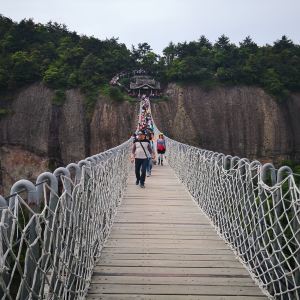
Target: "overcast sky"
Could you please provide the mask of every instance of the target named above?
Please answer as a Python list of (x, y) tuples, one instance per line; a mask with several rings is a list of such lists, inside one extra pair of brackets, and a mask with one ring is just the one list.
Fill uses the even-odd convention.
[(223, 34), (227, 35), (231, 41), (237, 44), (249, 34), (258, 45), (271, 44), (285, 34), (296, 43), (300, 45), (300, 0), (0, 0), (0, 13), (5, 16), (17, 21), (27, 18), (33, 18), (35, 22), (46, 23), (51, 20), (67, 25), (68, 29), (78, 33), (96, 37), (102, 39), (116, 37), (130, 48), (132, 44), (136, 45), (142, 42), (148, 42), (157, 53), (161, 53), (162, 49), (167, 46), (170, 41), (177, 42), (196, 40), (203, 34), (213, 43), (218, 37)]

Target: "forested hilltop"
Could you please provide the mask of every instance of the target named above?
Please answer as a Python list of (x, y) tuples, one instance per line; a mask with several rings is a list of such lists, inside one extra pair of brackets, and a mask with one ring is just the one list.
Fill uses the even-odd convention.
[(103, 40), (82, 35), (69, 31), (65, 25), (51, 22), (44, 25), (35, 23), (30, 19), (25, 19), (18, 23), (0, 15), (0, 87), (2, 95), (8, 92), (37, 81), (42, 81), (55, 90), (58, 102), (64, 99), (64, 90), (72, 88), (79, 88), (87, 97), (87, 103), (91, 105), (103, 87), (118, 72), (141, 68), (156, 75), (162, 82), (193, 82), (208, 87), (219, 85), (251, 85), (261, 87), (278, 99), (287, 99), (290, 92), (300, 91), (300, 47), (284, 35), (272, 45), (258, 46), (250, 37), (246, 37), (238, 46), (230, 42), (229, 38), (223, 35), (213, 44), (205, 36), (201, 36), (199, 40), (175, 44), (171, 42), (163, 51), (162, 57), (153, 52), (149, 44), (143, 42), (130, 50), (115, 38)]

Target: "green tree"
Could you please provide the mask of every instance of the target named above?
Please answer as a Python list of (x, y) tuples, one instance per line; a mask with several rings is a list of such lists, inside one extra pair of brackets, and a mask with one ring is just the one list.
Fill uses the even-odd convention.
[(230, 68), (220, 67), (217, 70), (216, 75), (218, 80), (219, 79), (222, 82), (232, 82), (233, 78), (232, 70)]
[(243, 41), (239, 43), (240, 46), (240, 50), (247, 50), (247, 53), (253, 53), (257, 51), (258, 49), (258, 45), (252, 40), (250, 36), (247, 36)]
[(228, 37), (223, 34), (222, 36), (218, 38), (218, 39), (214, 45), (214, 48), (219, 49), (228, 50), (232, 45), (231, 46), (230, 39)]
[(278, 74), (274, 69), (270, 68), (266, 70), (265, 71), (261, 80), (261, 82), (264, 88), (270, 93), (277, 96), (282, 96), (285, 92), (284, 87), (282, 83)]
[(9, 73), (7, 69), (0, 63), (0, 90), (2, 90), (6, 89), (7, 86), (9, 81)]
[(67, 70), (67, 66), (55, 64), (50, 65), (48, 69), (45, 72), (43, 77), (43, 81), (51, 87), (59, 89), (64, 87), (66, 88), (67, 87), (68, 79)]
[(151, 46), (147, 43), (143, 42), (145, 43), (139, 43), (137, 48), (136, 49), (133, 45), (132, 48), (132, 55), (135, 61), (139, 63), (141, 63), (143, 59), (148, 53), (152, 51)]
[(100, 84), (101, 82), (104, 83), (103, 72), (103, 67), (104, 69), (103, 63), (101, 59), (92, 54), (88, 54), (83, 60), (79, 68), (78, 74), (80, 82), (82, 82), (89, 81), (95, 84)]
[(166, 71), (166, 76), (168, 80), (183, 80), (185, 77), (185, 71), (186, 67), (185, 62), (177, 58), (176, 60), (175, 58), (169, 67)]
[(208, 39), (203, 35), (201, 35), (198, 42), (200, 48), (203, 48), (212, 49), (212, 45)]
[(286, 35), (283, 35), (280, 40), (275, 41), (274, 44), (274, 50), (279, 52), (284, 50), (287, 49), (293, 49), (295, 45), (294, 44)]
[(29, 54), (23, 51), (17, 51), (11, 55), (12, 68), (11, 71), (11, 80), (17, 83), (19, 82), (24, 83), (28, 83), (33, 82), (37, 79), (39, 78), (38, 66), (34, 64), (34, 63), (32, 59)]
[(13, 24), (13, 22), (10, 18), (4, 17), (1, 13), (0, 15), (0, 40), (3, 39), (7, 32), (9, 31)]
[(143, 58), (141, 64), (143, 68), (144, 69), (149, 72), (152, 73), (156, 71), (156, 69), (158, 62), (159, 56), (153, 52), (151, 51), (152, 52), (148, 52)]
[(172, 42), (170, 42), (168, 46), (165, 49), (164, 47), (163, 53), (165, 57), (165, 61), (167, 65), (170, 65), (176, 57), (177, 55), (177, 50), (175, 44)]

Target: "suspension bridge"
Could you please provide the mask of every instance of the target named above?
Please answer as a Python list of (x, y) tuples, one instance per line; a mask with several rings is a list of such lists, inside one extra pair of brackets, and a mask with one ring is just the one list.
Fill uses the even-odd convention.
[(166, 138), (167, 148), (167, 165), (154, 167), (153, 176), (146, 179), (146, 190), (135, 185), (130, 159), (132, 140), (99, 154), (57, 169), (53, 173), (47, 172), (40, 174), (35, 184), (26, 180), (21, 180), (12, 185), (10, 197), (0, 197), (0, 299), (185, 299), (279, 299), (300, 300), (300, 192), (291, 169), (283, 166), (278, 170), (270, 163), (266, 164), (197, 148)]

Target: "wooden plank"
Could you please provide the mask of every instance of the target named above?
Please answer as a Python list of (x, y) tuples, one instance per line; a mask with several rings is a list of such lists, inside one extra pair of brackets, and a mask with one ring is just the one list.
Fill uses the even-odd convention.
[(186, 213), (178, 212), (168, 212), (169, 208), (168, 210), (157, 212), (159, 211), (151, 211), (153, 212), (144, 211), (141, 215), (141, 212), (119, 212), (118, 214), (118, 218), (127, 218), (132, 219), (130, 218), (145, 217), (150, 217), (159, 218), (164, 217), (162, 218), (172, 219), (180, 217), (182, 219), (191, 219), (200, 220), (205, 219), (203, 216), (198, 213), (193, 212), (184, 212)]
[(145, 234), (138, 232), (137, 233), (125, 234), (115, 233), (110, 235), (110, 238), (114, 240), (145, 240), (154, 240), (152, 239), (159, 240), (169, 241), (172, 242), (177, 241), (180, 239), (182, 241), (186, 240), (189, 241), (195, 241), (216, 240), (221, 240), (221, 238), (220, 238), (214, 234), (208, 235), (207, 233), (202, 235), (189, 235), (167, 234)]
[(203, 228), (201, 231), (199, 229), (193, 230), (182, 230), (170, 229), (162, 228), (158, 231), (159, 230), (154, 230), (142, 228), (134, 228), (130, 227), (124, 228), (120, 227), (118, 228), (113, 228), (110, 235), (120, 235), (120, 236), (124, 234), (131, 235), (149, 235), (156, 236), (154, 235), (161, 236), (177, 236), (182, 238), (187, 235), (195, 237), (196, 236), (204, 236), (204, 235), (208, 236), (212, 235), (215, 236), (216, 234), (215, 230)]
[(133, 228), (140, 229), (140, 228), (152, 230), (160, 230), (167, 229), (174, 230), (174, 229), (182, 231), (182, 230), (186, 230), (197, 231), (205, 229), (213, 230), (212, 226), (207, 222), (207, 223), (202, 222), (197, 224), (187, 224), (171, 223), (173, 224), (167, 223), (161, 223), (163, 224), (155, 223), (150, 223), (144, 222), (146, 223), (141, 223), (137, 225), (136, 222), (129, 222), (123, 223), (125, 222), (120, 222), (116, 219), (113, 226), (113, 230), (118, 228), (123, 229)]
[(181, 233), (174, 231), (171, 232), (167, 231), (157, 232), (159, 231), (137, 230), (136, 231), (130, 230), (125, 230), (123, 231), (113, 231), (110, 235), (111, 238), (135, 238), (154, 238), (161, 239), (159, 238), (171, 239), (175, 239), (173, 238), (185, 240), (186, 239), (200, 239), (204, 237), (214, 237), (215, 239), (216, 233), (214, 232), (208, 232), (210, 231), (198, 233), (199, 232), (179, 232)]
[(198, 248), (179, 248), (181, 249), (168, 248), (158, 247), (160, 246), (150, 248), (142, 247), (136, 248), (138, 247), (117, 247), (119, 248), (113, 247), (109, 247), (105, 246), (102, 251), (102, 253), (133, 253), (150, 254), (157, 253), (164, 254), (162, 253), (169, 254), (193, 254), (191, 255), (198, 254), (209, 254), (213, 252), (215, 254), (226, 254), (233, 255), (232, 251), (228, 248), (220, 249), (215, 249), (212, 251), (209, 247), (208, 249)]
[(221, 249), (225, 248), (223, 240), (204, 239), (194, 240), (184, 240), (160, 239), (137, 239), (131, 238), (133, 239), (113, 239), (109, 240), (106, 244), (107, 247), (123, 247), (121, 246), (130, 247), (133, 243), (137, 247), (141, 246), (148, 247), (152, 247), (160, 244), (163, 248), (169, 248), (167, 247), (176, 248), (210, 248), (214, 249), (217, 248)]
[(213, 295), (241, 296), (261, 296), (262, 292), (254, 286), (245, 286), (247, 287), (240, 286), (236, 286), (232, 285), (227, 287), (223, 286), (206, 286), (201, 284), (197, 285), (184, 285), (186, 286), (178, 285), (132, 285), (128, 284), (124, 285), (116, 284), (92, 284), (89, 290), (89, 293), (93, 294), (113, 294), (115, 293), (120, 294), (125, 293), (159, 295)]
[[(185, 239), (194, 239), (206, 237), (216, 237), (216, 232), (212, 231), (181, 231), (183, 232), (166, 230), (156, 231), (150, 231), (146, 229), (128, 229), (126, 230), (114, 230), (110, 233), (110, 237), (113, 238), (122, 238), (125, 236), (129, 238), (132, 237), (138, 238), (145, 237), (153, 238), (157, 237), (158, 239), (161, 238), (171, 239), (175, 238), (184, 240)], [(219, 238), (218, 235), (217, 238)]]
[(160, 213), (161, 214), (155, 213), (148, 213), (146, 212), (141, 215), (140, 213), (133, 214), (135, 213), (124, 213), (118, 214), (118, 219), (119, 221), (124, 220), (132, 221), (133, 220), (137, 220), (141, 219), (142, 220), (146, 218), (147, 219), (151, 220), (151, 219), (155, 220), (159, 220), (159, 222), (162, 218), (164, 222), (169, 221), (183, 221), (181, 220), (187, 221), (191, 221), (186, 223), (191, 223), (196, 222), (196, 225), (200, 220), (200, 222), (205, 220), (205, 218), (200, 215), (196, 214), (183, 214), (185, 215), (180, 214), (176, 214)]
[(194, 234), (196, 233), (200, 234), (203, 232), (212, 232), (216, 234), (218, 233), (208, 224), (205, 224), (190, 225), (186, 223), (172, 223), (172, 225), (167, 223), (158, 223), (160, 222), (152, 223), (154, 222), (149, 223), (133, 222), (121, 223), (115, 222), (113, 226), (114, 226), (111, 232), (130, 230), (138, 231), (142, 230), (146, 231), (159, 232), (174, 232), (174, 231), (178, 234), (184, 233), (188, 233), (190, 232)]
[(224, 245), (224, 241), (218, 236), (217, 235), (213, 236), (197, 236), (193, 238), (186, 236), (185, 237), (187, 238), (179, 238), (175, 236), (173, 239), (171, 235), (165, 236), (165, 235), (160, 238), (158, 237), (160, 236), (154, 236), (154, 238), (150, 238), (147, 234), (142, 237), (138, 236), (131, 236), (125, 235), (126, 238), (118, 238), (114, 236), (116, 235), (111, 235), (109, 241), (105, 244), (109, 247), (110, 243), (123, 243), (127, 241), (127, 239), (131, 243), (133, 242), (138, 244), (139, 243), (144, 243), (142, 244), (149, 243), (160, 243), (178, 245), (176, 244), (184, 245), (184, 244), (188, 245), (192, 243), (193, 245), (202, 244), (207, 241), (208, 245), (210, 243), (222, 243), (222, 245)]
[(107, 276), (112, 274), (117, 275), (133, 275), (139, 276), (137, 275), (153, 274), (152, 276), (166, 275), (171, 276), (178, 276), (183, 275), (187, 276), (204, 275), (212, 275), (217, 277), (220, 276), (224, 277), (225, 276), (244, 276), (248, 277), (249, 273), (243, 268), (222, 268), (214, 267), (204, 268), (206, 267), (200, 268), (193, 268), (159, 267), (133, 267), (121, 266), (113, 267), (115, 266), (108, 267), (95, 265), (94, 272), (98, 275), (102, 274)]
[(111, 259), (118, 260), (116, 259), (125, 260), (147, 260), (147, 259), (151, 260), (155, 259), (176, 261), (209, 261), (213, 260), (218, 261), (222, 260), (223, 261), (238, 261), (231, 253), (227, 254), (217, 254), (219, 255), (211, 254), (173, 254), (167, 253), (163, 254), (159, 253), (155, 254), (125, 253), (113, 253), (105, 252), (101, 254), (101, 261), (107, 259)]
[(122, 205), (131, 206), (131, 205), (135, 206), (139, 205), (140, 206), (146, 207), (160, 206), (169, 206), (177, 208), (178, 207), (185, 207), (187, 206), (192, 207), (192, 204), (194, 208), (194, 206), (191, 202), (191, 201), (187, 199), (188, 200), (182, 201), (184, 200), (178, 199), (181, 201), (175, 201), (171, 199), (166, 199), (162, 198), (154, 204), (153, 201), (150, 201), (146, 202), (139, 200), (135, 200), (131, 198), (130, 199), (122, 201)]
[(116, 267), (120, 266), (121, 267), (160, 267), (193, 268), (240, 268), (244, 270), (244, 268), (239, 261), (230, 261), (214, 260), (186, 261), (180, 261), (155, 259), (149, 260), (151, 259), (145, 260), (141, 259), (135, 260), (127, 260), (102, 258), (97, 264), (97, 266), (102, 266), (109, 267), (111, 266)]
[(187, 244), (188, 243), (181, 243), (178, 241), (175, 246), (173, 243), (166, 243), (157, 241), (153, 242), (149, 241), (144, 243), (142, 242), (118, 241), (114, 242), (108, 240), (106, 247), (115, 248), (129, 248), (133, 247), (134, 248), (144, 248), (153, 249), (153, 248), (184, 249), (188, 248), (189, 249), (226, 249), (227, 246), (225, 245), (223, 241), (207, 241), (204, 243), (195, 243), (195, 242)]
[(139, 212), (143, 213), (145, 210), (153, 212), (160, 212), (161, 210), (168, 209), (170, 213), (184, 213), (188, 212), (198, 214), (199, 212), (195, 210), (194, 204), (190, 203), (190, 205), (181, 205), (177, 207), (172, 207), (172, 210), (169, 210), (171, 205), (166, 205), (166, 204), (162, 202), (162, 204), (154, 206), (151, 202), (151, 204), (148, 208), (143, 204), (139, 204), (125, 205), (121, 206), (118, 210), (118, 214), (121, 212)]
[(173, 216), (177, 216), (177, 217), (181, 215), (184, 216), (200, 216), (201, 214), (197, 212), (195, 212), (195, 208), (191, 206), (192, 207), (187, 207), (183, 206), (182, 208), (180, 207), (174, 208), (170, 209), (170, 206), (163, 205), (155, 206), (157, 207), (149, 206), (148, 208), (144, 206), (129, 205), (125, 208), (127, 209), (119, 210), (118, 211), (118, 215), (124, 214), (122, 215), (126, 216), (124, 215), (133, 216), (139, 214), (145, 215), (144, 214), (144, 213), (148, 214), (165, 215)]
[(175, 216), (159, 215), (161, 216), (153, 215), (146, 215), (146, 214), (142, 216), (135, 215), (129, 216), (119, 215), (118, 218), (118, 222), (136, 222), (140, 223), (147, 222), (152, 222), (162, 224), (167, 224), (171, 223), (178, 224), (197, 224), (204, 221), (202, 218), (198, 217), (191, 217), (187, 216), (183, 217), (178, 215), (179, 216)]
[(142, 284), (152, 284), (156, 285), (163, 284), (189, 285), (200, 285), (200, 284), (216, 286), (226, 286), (230, 285), (239, 286), (253, 286), (253, 280), (249, 277), (219, 277), (215, 278), (211, 277), (175, 277), (167, 277), (157, 276), (153, 277), (147, 276), (93, 276), (93, 283), (96, 284), (108, 283), (115, 284)]
[(180, 221), (180, 219), (171, 221), (157, 220), (129, 220), (123, 220), (123, 221), (118, 219), (118, 220), (115, 221), (115, 223), (120, 224), (135, 224), (136, 226), (140, 226), (144, 224), (147, 225), (151, 225), (159, 227), (165, 225), (169, 225), (173, 226), (178, 225), (183, 225), (192, 226), (196, 229), (198, 224), (198, 226), (207, 225), (201, 223), (185, 221)]
[(152, 296), (154, 295), (136, 294), (89, 294), (86, 299), (91, 300), (257, 300), (268, 299), (263, 296), (235, 296), (205, 295), (200, 295), (202, 296), (196, 295), (158, 295)]

